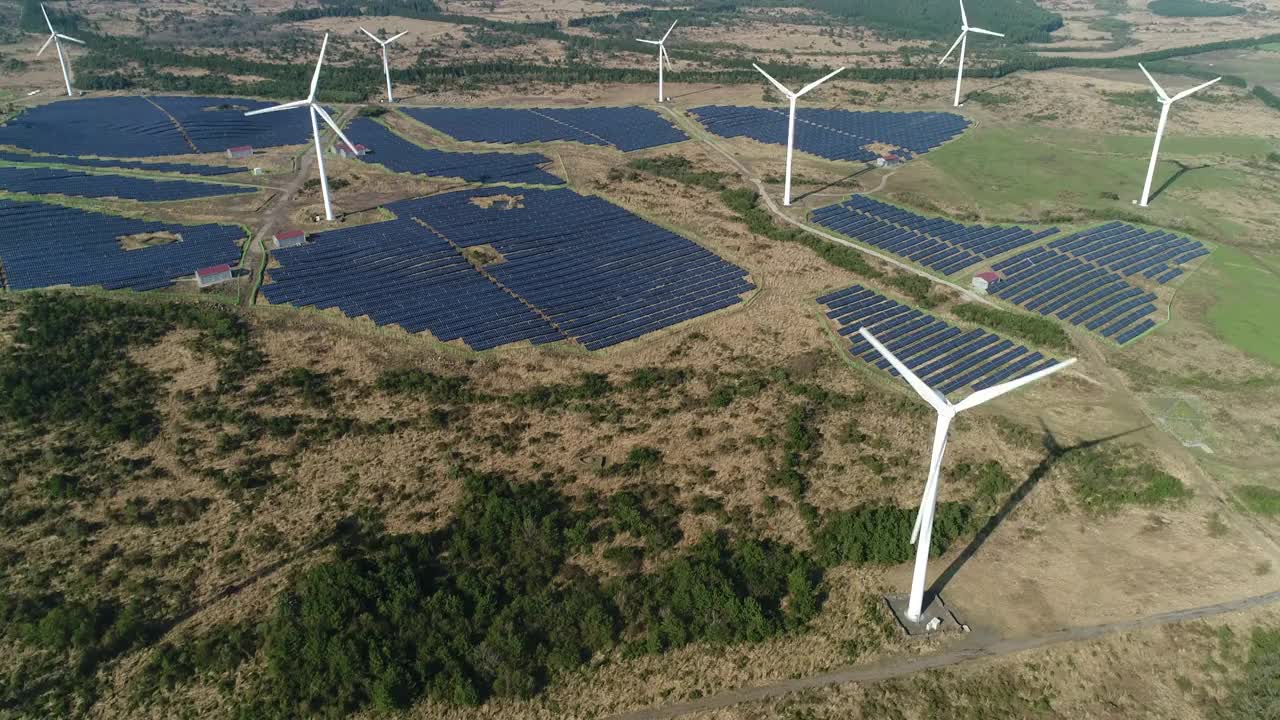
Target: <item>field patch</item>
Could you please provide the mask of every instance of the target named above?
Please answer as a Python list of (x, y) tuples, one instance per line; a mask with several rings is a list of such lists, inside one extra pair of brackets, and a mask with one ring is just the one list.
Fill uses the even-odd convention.
[[(1215, 301), (1208, 311), (1208, 316), (1215, 333), (1225, 341), (1256, 357), (1280, 367), (1280, 335), (1276, 331), (1276, 312), (1280, 305), (1280, 279), (1252, 257), (1234, 248), (1222, 247), (1210, 260), (1218, 278), (1213, 293)], [(1268, 265), (1280, 264), (1280, 260), (1270, 257)]]

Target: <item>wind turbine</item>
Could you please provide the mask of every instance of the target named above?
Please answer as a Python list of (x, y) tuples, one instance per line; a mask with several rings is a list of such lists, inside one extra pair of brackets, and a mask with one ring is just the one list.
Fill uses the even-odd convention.
[(1150, 193), (1157, 164), (1162, 137), (1165, 130), (1171, 106), (1175, 102), (1212, 85), (1219, 81), (1220, 77), (1170, 97), (1145, 68), (1140, 62), (1140, 68), (1157, 92), (1162, 109), (1148, 170), (1141, 199), (1139, 203), (1141, 207), (1147, 207), (1150, 197)]
[(396, 40), (406, 34), (407, 30), (391, 37), (385, 40), (382, 40), (361, 26), (359, 29), (381, 46), (381, 52), (386, 80), (387, 100), (388, 103), (394, 103), (392, 92), (392, 85), (389, 72), (388, 55), (387, 47)]
[(967, 34), (971, 32), (998, 37), (1004, 37), (1003, 34), (968, 25), (967, 17), (962, 0), (960, 0), (960, 9), (962, 20), (962, 29), (960, 35), (940, 62), (939, 66), (945, 63), (959, 45), (960, 50), (956, 88), (954, 102), (954, 107), (960, 107), (960, 97), (963, 75), (965, 54), (967, 46)]
[(325, 173), (324, 158), (317, 118), (323, 119), (349, 148), (356, 147), (345, 135), (325, 109), (314, 101), (329, 37), (326, 33), (311, 84), (309, 96), (305, 99), (245, 113), (246, 116), (251, 116), (306, 107), (310, 114), (326, 217), (329, 222), (334, 220), (327, 178)]
[(658, 46), (658, 102), (661, 103), (667, 99), (664, 93), (663, 79), (664, 61), (668, 70), (672, 67), (665, 46), (665, 42), (678, 22), (676, 19), (672, 24), (668, 30), (660, 40), (654, 40), (636, 39), (639, 42)]
[(70, 81), (68, 64), (59, 40), (64, 40), (83, 45), (82, 41), (57, 32), (53, 27), (43, 3), (40, 6), (51, 35), (38, 52), (37, 56), (42, 55), (50, 44), (54, 44), (57, 51), (68, 96), (74, 96)]
[(789, 99), (790, 106), (789, 110), (788, 133), (784, 190), (784, 206), (791, 206), (791, 182), (796, 113), (796, 106), (798, 98), (809, 92), (847, 68), (842, 67), (830, 73), (822, 78), (807, 85), (797, 92), (793, 92), (784, 86), (757, 65), (752, 65), (763, 75), (782, 93)]
[(921, 617), (934, 512), (937, 498), (941, 467), (952, 420), (960, 413), (978, 406), (1028, 384), (1066, 368), (1075, 363), (1075, 359), (1068, 360), (1018, 379), (978, 391), (956, 404), (952, 404), (945, 396), (928, 386), (863, 327), (859, 332), (897, 371), (920, 396), (936, 410), (938, 418), (934, 439), (929, 473), (911, 540), (916, 546), (916, 557), (907, 613), (908, 621), (919, 622)]

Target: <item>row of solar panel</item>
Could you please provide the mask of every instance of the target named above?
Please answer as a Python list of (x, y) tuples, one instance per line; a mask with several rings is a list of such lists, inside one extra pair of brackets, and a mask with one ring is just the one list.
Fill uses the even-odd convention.
[(818, 298), (818, 302), (827, 308), (827, 316), (839, 326), (839, 334), (851, 341), (848, 350), (851, 354), (896, 376), (897, 372), (858, 332), (864, 326), (887, 348), (928, 385), (946, 395), (968, 386), (980, 390), (1048, 367), (1057, 361), (992, 333), (977, 329), (965, 332), (931, 315), (904, 305), (859, 285), (855, 285)]
[(247, 145), (262, 147), (302, 144), (311, 136), (310, 122), (304, 112), (284, 112), (245, 117), (244, 112), (271, 106), (266, 102), (236, 98), (158, 96), (154, 97), (112, 97), (59, 101), (29, 109), (0, 128), (0, 143), (44, 153), (65, 155), (133, 158), (191, 154), (197, 152), (221, 152), (232, 146)]
[[(547, 342), (571, 338), (591, 350), (607, 347), (734, 304), (752, 287), (743, 271), (702, 248), (602, 200), (566, 191), (524, 190), (514, 197), (475, 189), (389, 204), (397, 220), (314, 235), (308, 245), (275, 252), (281, 267), (273, 269), (263, 291), (271, 302), (334, 307), (349, 315), (367, 315), (378, 324), (398, 324), (411, 332), (428, 330), (441, 341), (459, 338), (477, 350), (521, 340)], [(479, 245), (489, 245), (502, 259), (476, 271), (461, 251)]]
[[(963, 117), (948, 113), (913, 112), (909, 113), (881, 112), (863, 112), (810, 108), (797, 109), (796, 139), (795, 148), (831, 160), (869, 161), (877, 156), (864, 147), (873, 144), (885, 144), (904, 149), (914, 154), (924, 153), (951, 139), (965, 130), (969, 123)], [(725, 137), (746, 136), (765, 143), (785, 144), (788, 132), (787, 109), (732, 106), (705, 106), (690, 110), (712, 133)]]
[(508, 153), (474, 153), (452, 152), (423, 148), (398, 136), (386, 127), (368, 118), (357, 118), (348, 126), (347, 135), (355, 142), (366, 145), (373, 152), (361, 157), (365, 161), (380, 164), (395, 172), (401, 172), (439, 177), (456, 177), (467, 181), (489, 183), (499, 182), (556, 185), (564, 184), (564, 180), (542, 169), (550, 161), (546, 156), (535, 153), (516, 154)]
[(570, 141), (593, 145), (611, 145), (625, 152), (679, 142), (689, 138), (653, 110), (637, 107), (558, 108), (439, 108), (401, 108), (405, 114), (458, 140), (501, 144), (559, 141)]
[(0, 161), (15, 163), (42, 164), (113, 169), (127, 169), (161, 173), (173, 173), (204, 176), (217, 176), (245, 172), (245, 168), (227, 166), (201, 165), (186, 163), (148, 162), (108, 159), (74, 157), (55, 155), (34, 155), (0, 150)]
[[(109, 289), (129, 288), (140, 291), (169, 286), (175, 278), (191, 274), (198, 268), (238, 262), (241, 253), (236, 241), (244, 239), (244, 231), (237, 226), (217, 225), (186, 226), (125, 218), (54, 205), (0, 200), (0, 254), (9, 289), (29, 289), (56, 285), (99, 286)], [(181, 237), (179, 241), (125, 251), (119, 238), (148, 233), (172, 233)]]
[(812, 213), (811, 219), (819, 225), (906, 258), (949, 276), (984, 259), (1059, 233), (1057, 227), (1035, 232), (1018, 227), (966, 226), (938, 218), (930, 219), (864, 196), (855, 196), (846, 202), (818, 209)]
[(1181, 274), (1177, 266), (1209, 254), (1209, 250), (1200, 242), (1165, 231), (1150, 231), (1117, 221), (1079, 232), (1051, 242), (1048, 247), (1079, 258), (1100, 267), (1110, 268), (1128, 277), (1141, 273), (1145, 277), (1163, 284)]
[(125, 176), (90, 174), (77, 171), (47, 168), (11, 167), (0, 166), (0, 190), (37, 195), (50, 194), (95, 198), (111, 197), (149, 202), (172, 201), (256, 192), (255, 188), (180, 180), (156, 180)]

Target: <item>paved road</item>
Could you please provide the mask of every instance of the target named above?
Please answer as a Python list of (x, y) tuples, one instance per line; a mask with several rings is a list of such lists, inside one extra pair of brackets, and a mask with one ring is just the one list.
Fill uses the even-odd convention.
[(607, 720), (662, 720), (692, 713), (719, 709), (747, 702), (766, 700), (797, 691), (856, 682), (877, 682), (972, 661), (993, 658), (1068, 642), (1083, 641), (1111, 634), (1206, 618), (1268, 605), (1280, 601), (1280, 591), (1217, 604), (1162, 613), (1134, 619), (1097, 625), (1064, 629), (1036, 637), (1004, 639), (968, 646), (961, 645), (949, 650), (931, 655), (892, 659), (866, 666), (852, 666), (817, 675), (727, 691), (690, 701), (610, 716)]

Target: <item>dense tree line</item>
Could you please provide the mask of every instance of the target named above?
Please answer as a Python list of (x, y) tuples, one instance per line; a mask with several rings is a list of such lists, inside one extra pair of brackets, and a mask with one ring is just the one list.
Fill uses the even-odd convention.
[[(958, 35), (961, 20), (958, 3), (951, 0), (896, 0), (890, 3), (879, 0), (814, 0), (811, 7), (854, 22), (864, 23), (878, 31), (895, 36), (943, 38)], [(1049, 33), (1062, 27), (1062, 16), (1043, 10), (1034, 0), (987, 0), (968, 8), (969, 20), (972, 25), (1004, 33), (1008, 42), (1047, 42), (1051, 39)]]
[(1261, 85), (1257, 85), (1252, 89), (1252, 94), (1265, 104), (1274, 109), (1280, 110), (1280, 96), (1278, 96), (1267, 88)]
[(1153, 14), (1174, 17), (1221, 17), (1246, 14), (1245, 8), (1235, 6), (1225, 2), (1207, 2), (1203, 0), (1154, 0), (1148, 4), (1148, 8)]
[(1042, 347), (1063, 349), (1070, 348), (1070, 338), (1059, 324), (1045, 317), (1000, 309), (976, 303), (966, 303), (954, 306), (953, 311), (958, 318), (1029, 342)]

